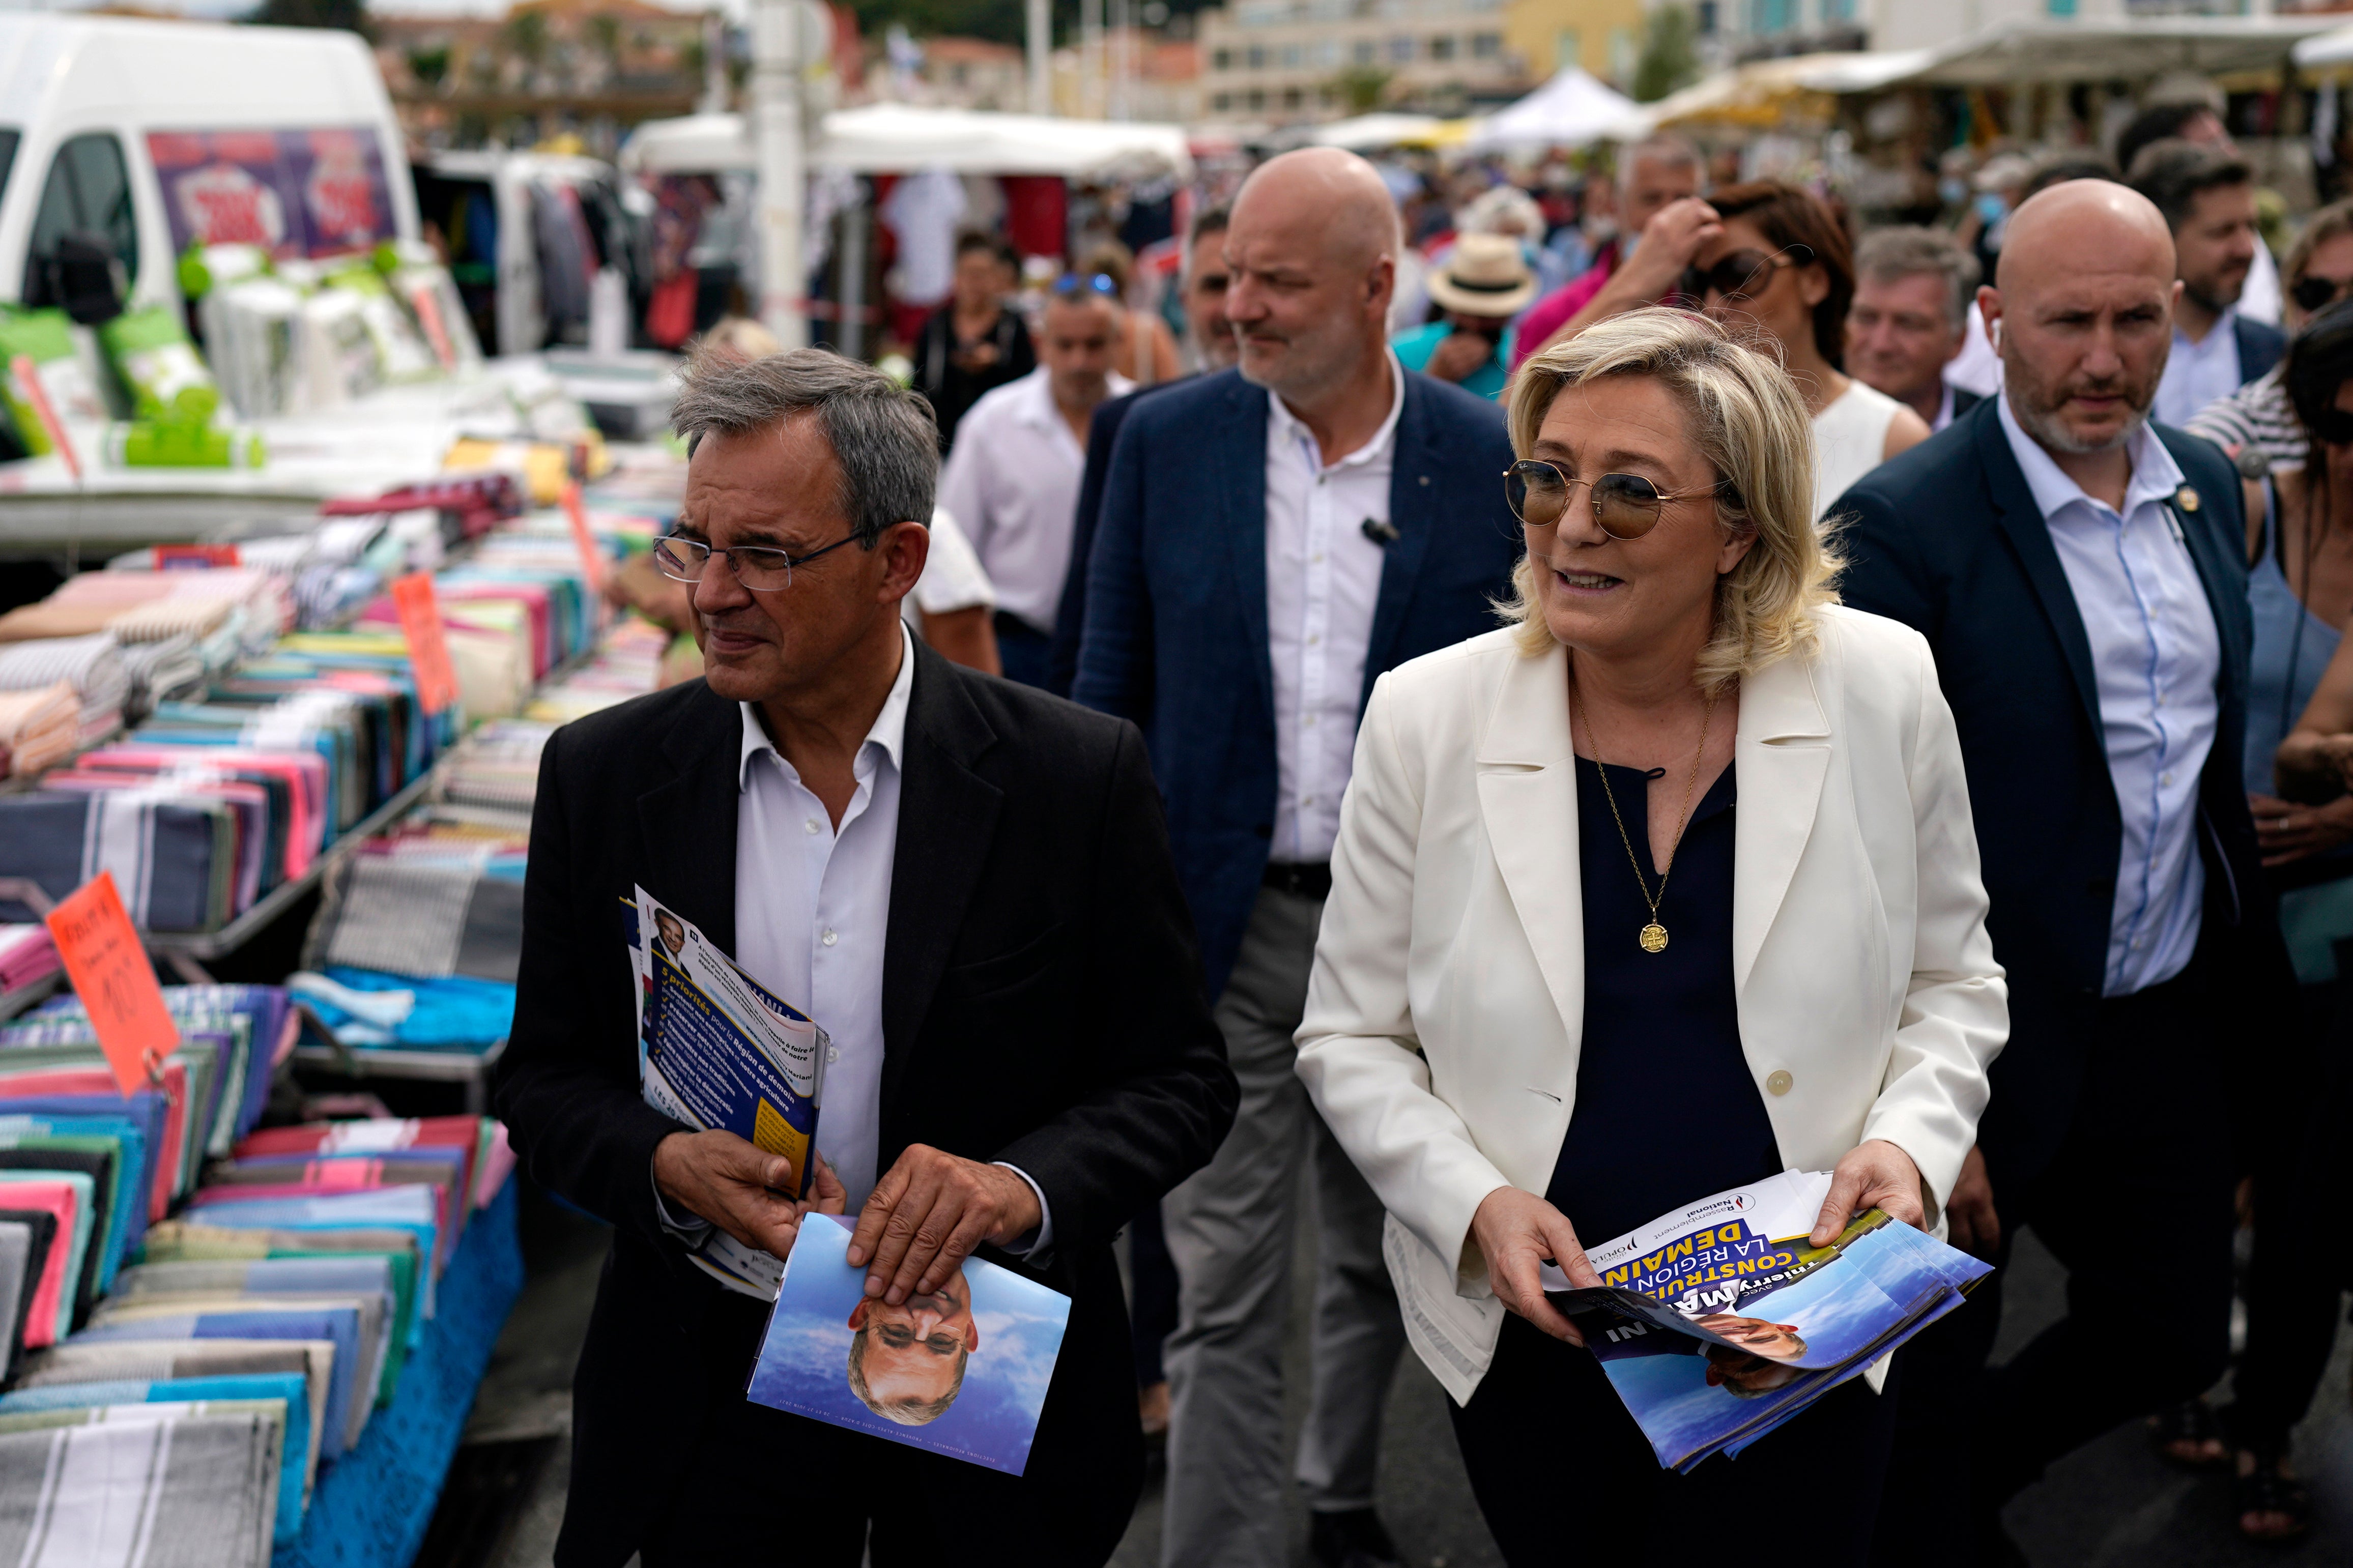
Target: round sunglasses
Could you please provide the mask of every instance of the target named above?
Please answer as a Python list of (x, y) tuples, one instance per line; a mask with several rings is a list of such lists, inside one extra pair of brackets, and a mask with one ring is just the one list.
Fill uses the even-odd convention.
[[(1609, 537), (1623, 541), (1639, 539), (1655, 528), (1666, 502), (1719, 495), (1721, 484), (1686, 492), (1662, 492), (1651, 479), (1635, 474), (1609, 473), (1590, 481), (1590, 505), (1596, 523)], [(1559, 522), (1579, 481), (1567, 479), (1553, 463), (1535, 459), (1521, 459), (1504, 473), (1507, 501), (1514, 516), (1528, 528), (1550, 527)]]
[(1770, 288), (1771, 275), (1788, 268), (1808, 266), (1816, 256), (1809, 246), (1795, 244), (1771, 253), (1746, 248), (1731, 252), (1709, 268), (1691, 267), (1684, 271), (1677, 290), (1695, 302), (1704, 302), (1710, 293), (1721, 295), (1727, 302), (1748, 299), (1758, 290), (1758, 279), (1764, 278), (1764, 287)]

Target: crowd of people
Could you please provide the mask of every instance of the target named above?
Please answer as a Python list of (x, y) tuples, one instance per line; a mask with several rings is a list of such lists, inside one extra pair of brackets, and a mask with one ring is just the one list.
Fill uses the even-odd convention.
[[(1319, 1564), (1398, 1563), (1375, 1494), (1385, 1398), (1408, 1346), (1442, 1385), (1479, 1508), (1514, 1568), (1649, 1546), (1661, 1517), (1808, 1517), (1750, 1560), (1897, 1565), (2021, 1563), (2001, 1510), (2063, 1455), (2129, 1421), (2171, 1462), (2229, 1475), (2242, 1534), (2285, 1541), (2313, 1521), (2287, 1442), (2326, 1370), (2348, 1279), (2306, 1241), (2346, 1173), (2345, 950), (2353, 902), (2353, 202), (2313, 211), (2276, 263), (2258, 226), (2255, 175), (2209, 110), (2164, 107), (2128, 127), (2116, 148), (2004, 167), (1995, 223), (1866, 228), (1802, 185), (1724, 181), (1671, 135), (1620, 150), (1610, 234), (1567, 269), (1535, 199), (1499, 189), (1428, 247), (1377, 167), (1336, 148), (1273, 157), (1184, 236), (1181, 354), (1106, 256), (1064, 275), (1025, 322), (1001, 243), (971, 235), (915, 361), (918, 393), (823, 351), (699, 358), (678, 411), (693, 455), (670, 572), (703, 677), (570, 726), (548, 744), (534, 822), (518, 1020), (499, 1101), (532, 1174), (620, 1228), (581, 1366), (565, 1563), (978, 1561), (1101, 1564), (1125, 1530), (1151, 1441), (1166, 1445), (1166, 1568), (1280, 1568), (1286, 1492), (1304, 1494)], [(811, 1210), (774, 1192), (773, 1158), (728, 1134), (683, 1131), (638, 1100), (626, 968), (603, 910), (649, 888), (831, 1034), (821, 1134), (871, 1298), (919, 1303), (976, 1248), (1071, 1295), (1070, 1333), (1022, 1478), (815, 1425), (742, 1400), (760, 1314), (683, 1266), (681, 1239), (709, 1225), (783, 1257)], [(1595, 1282), (1584, 1249), (1683, 1203), (1791, 1168), (1835, 1173), (1816, 1242), (1873, 1206), (1998, 1265), (1968, 1306), (1732, 1460), (1663, 1470), (1540, 1279)], [(2023, 1225), (2067, 1273), (2066, 1314), (1995, 1367), (2002, 1271)], [(1303, 1231), (1315, 1256), (1303, 1423), (1290, 1438), (1282, 1339)]]

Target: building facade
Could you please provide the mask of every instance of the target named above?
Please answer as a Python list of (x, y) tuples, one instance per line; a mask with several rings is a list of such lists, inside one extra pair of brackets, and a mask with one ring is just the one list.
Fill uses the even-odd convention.
[(1376, 108), (1410, 108), (1458, 113), (1513, 98), (1532, 85), (1528, 70), (1506, 47), (1507, 0), (1239, 0), (1228, 7), (1205, 11), (1199, 16), (1204, 112), (1212, 119), (1295, 121), (1327, 119)]
[(1576, 66), (1623, 90), (1632, 80), (1644, 34), (1646, 6), (1642, 0), (1511, 0), (1504, 16), (1506, 49), (1530, 79), (1541, 83), (1566, 67)]

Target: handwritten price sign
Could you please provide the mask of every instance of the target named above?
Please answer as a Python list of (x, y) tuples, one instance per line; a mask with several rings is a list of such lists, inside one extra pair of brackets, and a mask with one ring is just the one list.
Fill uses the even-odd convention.
[(148, 1085), (163, 1060), (179, 1045), (179, 1038), (146, 952), (122, 903), (111, 871), (104, 871), (58, 905), (45, 920), (74, 990), (85, 1005), (109, 1065), (126, 1096)]
[(417, 682), (421, 707), (428, 713), (439, 713), (458, 700), (459, 689), (430, 574), (417, 571), (393, 581), (391, 591)]

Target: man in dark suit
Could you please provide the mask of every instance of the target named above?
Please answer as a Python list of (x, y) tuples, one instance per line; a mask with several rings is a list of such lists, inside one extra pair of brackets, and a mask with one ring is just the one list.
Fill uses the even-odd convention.
[[(1142, 1458), (1113, 1236), (1128, 1216), (1208, 1160), (1229, 1123), (1236, 1092), (1200, 988), (1198, 963), (1141, 739), (1133, 726), (949, 664), (902, 632), (897, 607), (922, 571), (937, 461), (928, 410), (874, 370), (816, 350), (693, 369), (674, 416), (693, 453), (678, 525), (657, 547), (666, 572), (690, 582), (707, 677), (570, 724), (547, 742), (534, 812), (516, 1021), (497, 1101), (533, 1177), (617, 1228), (575, 1382), (574, 1471), (557, 1561), (566, 1564), (762, 1563), (882, 1567), (944, 1558), (1092, 1568), (1114, 1550), (1141, 1485)], [(638, 886), (665, 902), (775, 992), (805, 1005), (832, 1037), (817, 1145), (839, 1177), (819, 1194), (860, 1214), (849, 1252), (879, 1310), (936, 1292), (975, 1248), (1071, 1296), (1073, 1307), (1025, 1475), (1016, 1478), (750, 1404), (744, 1394), (766, 1304), (717, 1285), (688, 1256), (714, 1225), (745, 1246), (786, 1257), (807, 1208), (778, 1194), (787, 1163), (724, 1131), (693, 1131), (640, 1100), (622, 902)]]
[[(2010, 973), (2011, 1027), (1971, 1162), (1947, 1208), (1957, 1243), (1999, 1258), (2017, 1226), (2028, 1223), (2069, 1271), (2070, 1315), (1976, 1384), (1999, 1317), (1986, 1295), (1924, 1341), (1905, 1373), (1904, 1427), (1879, 1536), (1887, 1563), (2017, 1562), (1994, 1512), (2051, 1461), (2117, 1423), (2204, 1389), (2228, 1360), (2232, 1218), (2228, 1092), (2272, 999), (2285, 1001), (2291, 985), (2239, 773), (2250, 645), (2240, 484), (2218, 448), (2147, 418), (2172, 335), (2175, 270), (2170, 235), (2154, 205), (2116, 183), (2084, 179), (2055, 186), (2020, 206), (2001, 253), (1999, 284), (1978, 297), (2004, 361), (2005, 391), (1846, 493), (1847, 603), (1911, 623), (1930, 640), (1963, 744), (1998, 955)], [(1975, 1490), (1979, 1534), (1951, 1529), (1965, 1487)]]
[[(1057, 617), (1046, 689), (1068, 696), (1075, 680), (1086, 600), (1087, 563), (1099, 521), (1111, 456), (1118, 433), (1139, 400), (1186, 384), (1180, 380), (1156, 384), (1108, 401), (1094, 411), (1090, 426), (1086, 460), (1076, 510), (1071, 560)], [(1229, 369), (1240, 353), (1224, 307), (1230, 277), (1222, 254), (1230, 212), (1221, 205), (1200, 212), (1192, 223), (1181, 288), (1187, 330), (1204, 374)]]
[(1313, 1552), (1335, 1566), (1395, 1561), (1371, 1505), (1380, 1408), (1403, 1335), (1379, 1247), (1381, 1207), (1306, 1103), (1293, 1048), (1361, 705), (1377, 675), (1401, 661), (1490, 629), (1518, 548), (1499, 479), (1512, 457), (1497, 405), (1398, 366), (1384, 337), (1398, 242), (1396, 211), (1375, 170), (1356, 155), (1321, 148), (1285, 154), (1260, 167), (1238, 195), (1225, 243), (1240, 370), (1187, 383), (1135, 404), (1115, 445), (1093, 548), (1075, 696), (1142, 723), (1170, 810), (1173, 845), (1243, 1100), (1234, 1133), (1209, 1168), (1172, 1194), (1163, 1207), (1181, 1283), (1179, 1325), (1167, 1351), (1173, 1401), (1163, 1562), (1170, 1568), (1283, 1564), (1282, 1331), (1300, 1172), (1313, 1171), (1320, 1268), (1309, 1415), (1295, 1468), (1314, 1515)]
[(2177, 140), (2153, 142), (2139, 153), (2128, 171), (2128, 182), (2163, 214), (2175, 245), (2180, 292), (2176, 304), (2172, 343), (2152, 413), (2168, 425), (2185, 426), (2206, 406), (2267, 374), (2283, 357), (2286, 338), (2277, 326), (2245, 317), (2236, 310), (2262, 241), (2258, 225), (2252, 166), (2233, 151)]

